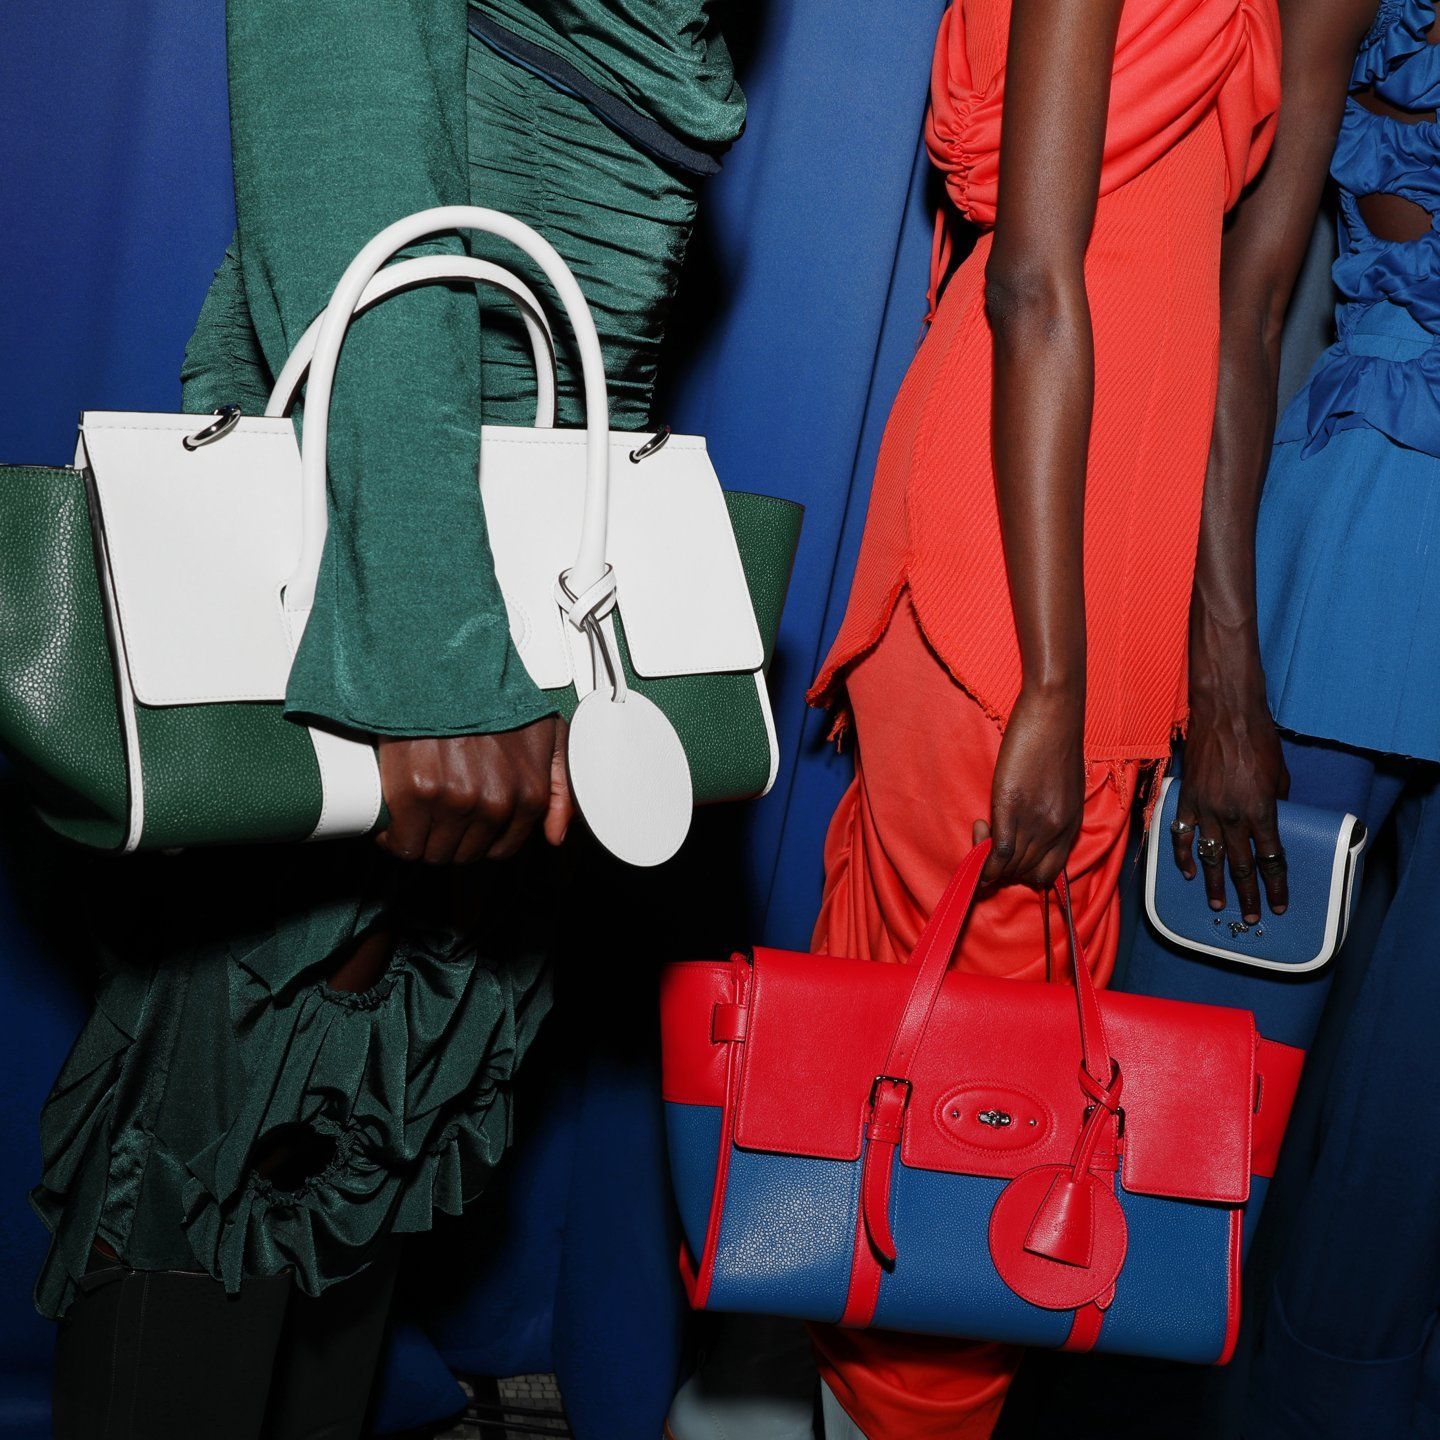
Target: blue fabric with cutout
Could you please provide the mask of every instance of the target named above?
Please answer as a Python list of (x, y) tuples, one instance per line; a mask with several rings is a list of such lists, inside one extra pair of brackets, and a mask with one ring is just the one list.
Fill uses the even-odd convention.
[[(1337, 340), (1320, 358), (1279, 422), (1257, 532), (1257, 584), (1262, 648), (1273, 715), (1294, 733), (1386, 754), (1440, 762), (1440, 711), (1433, 703), (1440, 677), (1440, 502), (1440, 219), (1440, 123), (1427, 118), (1440, 104), (1440, 47), (1426, 42), (1435, 18), (1435, 0), (1386, 0), (1357, 61), (1331, 170), (1339, 189), (1339, 256), (1335, 264)], [(1359, 212), (1359, 198), (1378, 193), (1400, 196), (1432, 215), (1430, 228), (1415, 241), (1392, 241), (1372, 234)], [(1371, 112), (1356, 97), (1363, 90), (1419, 116), (1419, 124)]]

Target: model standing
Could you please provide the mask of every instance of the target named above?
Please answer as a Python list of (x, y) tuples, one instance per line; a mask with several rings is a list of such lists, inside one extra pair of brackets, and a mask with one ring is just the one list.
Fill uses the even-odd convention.
[[(1251, 919), (1285, 906), (1287, 876), (1274, 802), (1280, 796), (1358, 815), (1374, 834), (1406, 796), (1415, 801), (1402, 818), (1399, 881), (1329, 1070), (1307, 1189), (1278, 1243), (1281, 1262), (1265, 1320), (1245, 1434), (1258, 1440), (1425, 1433), (1423, 1372), (1440, 1286), (1440, 1251), (1430, 1213), (1440, 1174), (1429, 1103), (1436, 1081), (1433, 1038), (1440, 1010), (1435, 978), (1434, 869), (1440, 847), (1437, 607), (1440, 603), (1440, 238), (1439, 35), (1434, 0), (1355, 0), (1296, 20), (1320, 35), (1303, 86), (1284, 100), (1314, 137), (1245, 201), (1239, 223), (1249, 233), (1226, 282), (1265, 323), (1256, 343), (1229, 356), (1221, 389), (1233, 391), (1228, 470), (1205, 507), (1191, 669), (1192, 719), (1184, 759), (1177, 863), (1203, 880), (1217, 904), (1231, 883)], [(1311, 977), (1268, 977), (1173, 954), (1148, 932), (1136, 938), (1128, 987), (1253, 1009), (1263, 1034), (1304, 1048), (1312, 1042), (1336, 965)], [(1340, 194), (1337, 335), (1273, 430), (1279, 324), (1302, 257), (1328, 166)]]
[[(509, 1084), (548, 1005), (545, 953), (552, 892), (533, 831), (558, 844), (571, 816), (558, 721), (518, 660), (487, 553), (476, 479), (480, 421), (529, 424), (534, 392), (527, 347), (514, 317), (462, 287), (426, 286), (364, 315), (346, 342), (330, 428), (331, 526), (317, 600), (286, 696), (289, 713), (380, 737), (382, 779), (392, 822), (380, 841), (157, 861), (134, 872), (148, 902), (144, 931), (119, 936), (94, 1015), (68, 1062), (43, 1116), (45, 1171), (34, 1202), (55, 1235), (37, 1298), (60, 1325), (55, 1428), (62, 1440), (242, 1440), (359, 1435), (394, 1274), (394, 1236), (425, 1228), (478, 1193), (509, 1141)], [(469, 202), (512, 212), (551, 238), (586, 290), (604, 343), (615, 427), (645, 425), (663, 328), (695, 210), (698, 182), (743, 124), (743, 103), (723, 44), (693, 0), (484, 0), (389, 0), (383, 4), (231, 0), (228, 33), (237, 230), (186, 356), (185, 406), (199, 412), (232, 400), (259, 414), (272, 378), (356, 251), (391, 220), (431, 206)], [(561, 423), (578, 421), (577, 377), (561, 341)], [(453, 236), (420, 248), (459, 251), (469, 242)]]
[[(1081, 940), (1102, 983), (1110, 973), (1118, 938), (1117, 884), (1137, 781), (1163, 763), (1186, 714), (1186, 631), (1219, 365), (1221, 222), (1269, 149), (1279, 97), (1279, 22), (1272, 0), (1095, 0), (956, 0), (941, 25), (926, 136), (955, 206), (984, 232), (949, 282), (889, 419), (848, 614), (812, 695), (847, 708), (858, 739), (857, 774), (832, 823), (815, 949), (902, 961), (960, 858), (987, 828), (996, 844), (985, 875), (992, 888), (963, 934), (958, 963), (976, 971), (1035, 979), (1045, 973), (1044, 908), (1034, 890), (1068, 868)], [(869, 1440), (988, 1436), (1020, 1355), (1014, 1348), (818, 1327), (816, 1349), (831, 1393)]]

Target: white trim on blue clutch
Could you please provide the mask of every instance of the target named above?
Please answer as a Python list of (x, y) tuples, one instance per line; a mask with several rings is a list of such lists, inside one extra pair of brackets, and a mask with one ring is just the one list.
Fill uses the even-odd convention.
[[(1148, 920), (1165, 939), (1193, 952), (1251, 967), (1289, 973), (1314, 971), (1329, 962), (1344, 942), (1354, 908), (1361, 857), (1368, 839), (1365, 827), (1353, 814), (1325, 813), (1310, 807), (1278, 801), (1279, 829), (1290, 862), (1292, 903), (1282, 917), (1266, 913), (1257, 925), (1246, 925), (1240, 917), (1227, 871), (1227, 910), (1211, 911), (1200, 879), (1186, 883), (1175, 868), (1169, 826), (1179, 792), (1171, 799), (1175, 778), (1165, 778), (1146, 843), (1145, 904)], [(1304, 903), (1297, 880), (1305, 867), (1329, 867), (1328, 885), (1323, 895)], [(1306, 844), (1292, 846), (1285, 836), (1290, 829), (1307, 834)], [(1170, 867), (1160, 885), (1162, 862)], [(1287, 814), (1293, 823), (1304, 816), (1307, 823), (1287, 825)], [(1315, 936), (1313, 952), (1304, 933)], [(1288, 951), (1297, 958), (1280, 958)]]

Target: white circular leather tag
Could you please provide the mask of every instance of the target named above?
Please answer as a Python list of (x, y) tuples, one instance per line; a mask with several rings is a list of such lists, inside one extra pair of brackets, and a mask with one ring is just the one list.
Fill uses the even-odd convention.
[(687, 836), (693, 812), (693, 788), (686, 754), (670, 721), (654, 703), (631, 689), (622, 702), (597, 689), (582, 699), (570, 724), (568, 756), (572, 784), (582, 815), (600, 843), (621, 860), (636, 866), (655, 866), (674, 856)]

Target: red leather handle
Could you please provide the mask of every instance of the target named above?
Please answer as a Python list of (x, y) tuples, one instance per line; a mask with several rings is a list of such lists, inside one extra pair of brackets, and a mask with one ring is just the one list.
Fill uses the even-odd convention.
[[(906, 1082), (939, 996), (963, 926), (972, 905), (992, 843), (987, 839), (974, 847), (953, 876), (917, 942), (909, 963), (915, 975), (905, 1008), (890, 1045), (884, 1076)], [(1068, 884), (1063, 874), (1055, 883), (1070, 940), (1085, 1069), (1100, 1086), (1109, 1086), (1112, 1073), (1111, 1059), (1093, 983), (1074, 923)], [(1049, 904), (1048, 894), (1040, 903)]]
[[(964, 923), (972, 905), (991, 846), (988, 839), (975, 846), (953, 876), (919, 938), (911, 958), (914, 979), (888, 1051), (884, 1072), (875, 1078), (867, 1106), (865, 1132), (867, 1143), (861, 1177), (861, 1210), (866, 1234), (883, 1263), (894, 1264), (897, 1249), (889, 1218), (890, 1178), (893, 1159), (902, 1139), (911, 1090), (911, 1070), (938, 999)], [(1084, 1240), (1089, 1209), (1074, 1201), (1105, 1125), (1119, 1112), (1120, 1076), (1111, 1059), (1093, 983), (1074, 923), (1068, 883), (1063, 874), (1055, 884), (1070, 939), (1082, 1048), (1079, 1088), (1089, 1104), (1072, 1160), (1068, 1186), (1053, 1185), (1034, 1221), (1034, 1245), (1063, 1258), (1079, 1252), (1077, 1236)], [(1040, 902), (1050, 904), (1048, 892)]]

